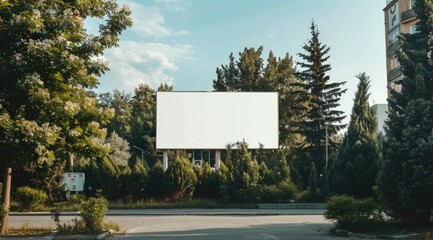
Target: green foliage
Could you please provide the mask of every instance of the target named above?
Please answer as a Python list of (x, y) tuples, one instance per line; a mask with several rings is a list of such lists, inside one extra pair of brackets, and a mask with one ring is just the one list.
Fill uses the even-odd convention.
[(107, 139), (106, 139), (105, 143), (109, 144), (111, 150), (109, 154), (109, 156), (115, 164), (119, 165), (120, 166), (126, 166), (131, 156), (129, 151), (130, 151), (129, 143), (124, 139), (119, 136), (114, 130)]
[(81, 209), (80, 213), (83, 220), (87, 229), (93, 231), (101, 231), (103, 227), (103, 220), (107, 212), (108, 208), (108, 202), (106, 199), (102, 198), (94, 198), (93, 197), (85, 201), (81, 204)]
[(269, 185), (260, 185), (258, 186), (259, 196), (259, 201), (265, 203), (290, 203), (292, 199), (293, 201), (295, 198), (297, 190), (294, 184), (292, 183), (279, 183), (281, 184)]
[(326, 199), (328, 198), (330, 193), (329, 179), (327, 167), (326, 165), (323, 170), (321, 175), (320, 176), (320, 193), (323, 198)]
[(216, 198), (219, 196), (219, 192), (221, 184), (222, 184), (222, 180), (219, 175), (219, 172), (211, 170), (210, 164), (207, 161), (203, 166), (203, 167), (196, 169), (196, 173), (198, 181), (194, 192), (194, 197), (197, 198)]
[(314, 195), (317, 191), (317, 173), (315, 165), (313, 165), (310, 171), (308, 182), (308, 188), (310, 192)]
[(302, 118), (308, 98), (304, 90), (300, 85), (300, 83), (295, 77), (296, 70), (293, 65), (293, 59), (288, 53), (282, 58), (276, 58), (272, 51), (269, 52), (266, 65), (262, 57), (263, 47), (257, 49), (253, 48), (244, 48), (243, 52), (239, 52), (239, 59), (235, 60), (234, 53), (229, 54), (229, 65), (224, 65), (216, 69), (217, 79), (213, 81), (214, 90), (219, 91), (277, 91), (279, 94), (279, 140), (280, 144), (288, 147), (296, 146), (300, 140), (300, 136), (294, 131), (297, 129), (296, 122)]
[(16, 193), (15, 200), (19, 202), (20, 203), (20, 207), (21, 209), (26, 211), (31, 210), (38, 206), (38, 205), (42, 205), (47, 201), (48, 197), (46, 193), (40, 190), (35, 189), (26, 186), (17, 188)]
[[(119, 8), (115, 1), (69, 1), (57, 0), (55, 1), (12, 1), (2, 2), (0, 9), (1, 22), (0, 33), (0, 157), (7, 167), (16, 166), (23, 166), (27, 163), (41, 165), (45, 162), (50, 165), (57, 159), (64, 159), (67, 153), (90, 157), (98, 157), (106, 153), (110, 148), (97, 140), (106, 138), (106, 131), (100, 125), (106, 123), (115, 115), (113, 109), (98, 107), (90, 91), (98, 86), (98, 78), (108, 70), (107, 62), (99, 60), (106, 49), (117, 46), (121, 32), (132, 24), (129, 7)], [(86, 32), (84, 21), (90, 18), (104, 19), (99, 28), (99, 33), (95, 36)]]
[(167, 191), (167, 195), (171, 200), (175, 200), (190, 199), (194, 192), (197, 181), (197, 178), (193, 170), (192, 170), (190, 161), (184, 156), (180, 153), (178, 153), (174, 162), (171, 163), (168, 168), (164, 174), (165, 178)]
[(166, 186), (165, 183), (165, 178), (163, 166), (161, 161), (157, 161), (150, 170), (149, 177), (148, 190), (148, 194), (153, 197), (159, 199), (161, 199), (165, 197)]
[(326, 219), (336, 221), (336, 225), (339, 227), (354, 231), (359, 231), (366, 230), (370, 228), (382, 220), (382, 216), (376, 211), (378, 207), (377, 203), (371, 198), (366, 199), (362, 199), (362, 200), (344, 195), (336, 195), (331, 197), (326, 206), (326, 210), (324, 215)]
[(257, 162), (252, 157), (248, 150), (246, 142), (237, 144), (237, 149), (232, 150), (231, 148), (226, 148), (226, 156), (230, 156), (230, 161), (232, 165), (229, 169), (229, 173), (227, 181), (222, 187), (221, 193), (223, 196), (223, 198), (239, 201), (254, 201), (257, 196), (254, 192), (259, 181), (259, 166)]
[(386, 122), (383, 159), (378, 179), (378, 187), (387, 201), (395, 217), (418, 224), (429, 224), (430, 215), (433, 208), (433, 171), (432, 167), (433, 145), (433, 63), (431, 57), (433, 53), (433, 44), (431, 40), (433, 8), (433, 3), (428, 0), (418, 0), (414, 8), (419, 20), (416, 25), (417, 33), (404, 35), (401, 40), (401, 50), (397, 56), (404, 76), (401, 82), (402, 91), (400, 93), (392, 91), (389, 101), (388, 121)]
[(136, 160), (136, 162), (129, 173), (126, 174), (126, 178), (124, 182), (123, 183), (124, 189), (127, 194), (131, 196), (135, 199), (139, 199), (141, 200), (145, 198), (144, 193), (147, 188), (149, 180), (149, 174), (147, 169), (142, 165), (141, 164), (141, 160)]
[(80, 204), (84, 202), (85, 200), (86, 202), (86, 196), (82, 194), (72, 194), (69, 199), (70, 203), (75, 204)]
[(369, 78), (364, 72), (356, 76), (359, 80), (358, 89), (356, 93), (348, 130), (344, 138), (343, 142), (340, 146), (337, 159), (332, 166), (332, 184), (333, 192), (340, 194), (345, 194), (356, 197), (361, 198), (371, 197), (373, 195), (372, 188), (374, 186), (377, 173), (377, 166), (380, 157), (377, 136), (377, 120), (375, 112), (369, 105), (369, 95), (368, 91), (370, 86), (370, 82)]
[[(299, 148), (301, 161), (298, 161), (297, 168), (305, 178), (307, 176), (308, 170), (314, 163), (318, 169), (323, 169), (325, 162), (326, 127), (328, 130), (328, 137), (337, 134), (339, 130), (346, 126), (340, 122), (345, 118), (343, 111), (335, 110), (340, 105), (339, 101), (341, 96), (348, 89), (341, 89), (345, 82), (335, 82), (331, 83), (328, 73), (331, 69), (330, 63), (328, 65), (330, 47), (321, 43), (319, 39), (319, 31), (316, 24), (312, 22), (310, 27), (311, 31), (311, 39), (303, 46), (304, 52), (297, 55), (303, 60), (296, 64), (301, 67), (301, 71), (297, 73), (297, 77), (305, 83), (305, 88), (311, 97), (308, 103), (308, 109), (305, 115), (307, 121), (303, 121), (299, 123), (299, 132), (304, 138), (302, 143)], [(336, 150), (338, 143), (329, 138), (329, 145), (331, 150)]]

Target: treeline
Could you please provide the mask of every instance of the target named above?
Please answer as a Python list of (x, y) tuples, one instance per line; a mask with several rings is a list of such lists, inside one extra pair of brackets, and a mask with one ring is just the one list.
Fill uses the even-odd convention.
[[(155, 91), (172, 91), (172, 86), (162, 85), (156, 90), (144, 85), (139, 85), (131, 95), (115, 90), (111, 93), (97, 94), (91, 90), (97, 86), (98, 78), (109, 68), (98, 59), (105, 49), (118, 45), (120, 32), (132, 25), (129, 8), (119, 8), (114, 1), (96, 3), (91, 6), (74, 2), (45, 5), (42, 1), (29, 4), (22, 2), (1, 5), (0, 14), (4, 22), (0, 31), (0, 132), (0, 166), (4, 170), (3, 191), (3, 219), (7, 219), (9, 210), (7, 193), (11, 185), (11, 176), (26, 176), (13, 180), (12, 198), (17, 187), (25, 185), (42, 190), (47, 193), (51, 202), (63, 200), (62, 173), (70, 170), (86, 172), (85, 193), (90, 196), (102, 192), (108, 199), (151, 199), (176, 200), (197, 197), (231, 201), (264, 202), (325, 201), (333, 194), (344, 194), (358, 198), (372, 197), (389, 210), (387, 214), (396, 218), (428, 223), (433, 207), (432, 151), (433, 107), (433, 64), (431, 60), (433, 45), (431, 41), (433, 6), (429, 0), (418, 0), (414, 7), (420, 20), (417, 24), (417, 33), (400, 37), (401, 50), (397, 54), (404, 77), (401, 92), (393, 91), (389, 101), (389, 117), (383, 138), (377, 135), (377, 119), (369, 104), (369, 78), (364, 72), (357, 75), (359, 83), (347, 132), (341, 137), (339, 132), (346, 126), (341, 123), (346, 116), (339, 109), (341, 95), (345, 93), (344, 82), (330, 81), (330, 47), (320, 42), (319, 30), (314, 22), (310, 26), (311, 36), (299, 52), (300, 62), (294, 63), (289, 53), (279, 59), (271, 52), (263, 59), (263, 48), (245, 48), (237, 58), (230, 53), (229, 62), (218, 67), (213, 85), (214, 91), (277, 91), (279, 95), (279, 127), (280, 149), (249, 151), (246, 143), (230, 146), (223, 152), (221, 169), (214, 171), (207, 163), (201, 168), (192, 168), (185, 151), (169, 151), (169, 169), (163, 171), (160, 153), (155, 150)], [(104, 17), (108, 20), (101, 25), (99, 37), (86, 34), (81, 21), (87, 17)], [(2, 232), (8, 227), (3, 222)]]

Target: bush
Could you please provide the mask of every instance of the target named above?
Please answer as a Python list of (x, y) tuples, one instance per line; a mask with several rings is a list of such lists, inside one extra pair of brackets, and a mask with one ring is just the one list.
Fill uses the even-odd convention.
[(84, 222), (87, 229), (93, 231), (101, 231), (103, 227), (103, 220), (107, 212), (108, 208), (108, 202), (106, 199), (99, 197), (101, 198), (96, 198), (92, 197), (85, 201), (81, 204), (81, 216)]
[(166, 180), (166, 184), (167, 196), (170, 200), (174, 201), (186, 199), (190, 199), (192, 196), (197, 182), (197, 178), (194, 172), (188, 159), (184, 156), (178, 154), (174, 162), (170, 165), (165, 173), (164, 179)]
[(86, 199), (86, 196), (82, 194), (74, 194), (70, 196), (70, 200), (69, 201), (73, 204), (79, 204), (83, 203)]
[(378, 205), (372, 198), (364, 199), (358, 199), (344, 195), (338, 195), (331, 197), (327, 204), (325, 214), (324, 214), (326, 219), (336, 221), (337, 228), (339, 227), (354, 231), (360, 231), (365, 230), (369, 228), (378, 222), (383, 220), (381, 215), (377, 211)]
[(277, 185), (265, 185), (259, 186), (259, 190), (260, 202), (275, 203), (285, 203), (289, 202), (293, 199), (294, 199), (296, 191), (296, 187), (292, 184), (288, 183), (281, 183)]
[(43, 204), (47, 201), (48, 197), (46, 193), (40, 190), (35, 189), (25, 186), (23, 187), (19, 187), (17, 190), (16, 195), (16, 199), (20, 204), (21, 211), (22, 210), (32, 210), (36, 207), (41, 204)]

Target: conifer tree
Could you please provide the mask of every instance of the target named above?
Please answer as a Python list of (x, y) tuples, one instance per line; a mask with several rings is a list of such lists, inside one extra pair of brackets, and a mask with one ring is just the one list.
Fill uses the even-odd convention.
[(344, 112), (336, 109), (340, 105), (339, 101), (341, 96), (347, 90), (341, 88), (346, 82), (330, 82), (329, 72), (332, 67), (328, 64), (330, 47), (321, 43), (319, 39), (319, 31), (316, 24), (312, 22), (310, 27), (311, 31), (311, 37), (303, 47), (305, 52), (298, 54), (302, 61), (297, 63), (301, 68), (297, 75), (298, 78), (304, 82), (306, 90), (310, 96), (308, 104), (308, 109), (305, 115), (305, 120), (300, 125), (299, 132), (305, 137), (299, 149), (301, 154), (301, 158), (307, 160), (302, 162), (298, 161), (298, 169), (305, 178), (309, 170), (314, 163), (318, 169), (322, 169), (325, 165), (326, 124), (328, 128), (328, 135), (329, 145), (331, 149), (336, 149), (337, 145), (329, 136), (336, 134), (341, 129), (346, 126), (340, 123), (345, 117)]
[(359, 80), (358, 88), (356, 93), (348, 130), (339, 149), (337, 160), (332, 164), (332, 173), (333, 171), (331, 186), (334, 192), (340, 194), (344, 194), (360, 198), (364, 198), (371, 197), (373, 193), (371, 188), (374, 186), (377, 172), (377, 165), (379, 158), (379, 151), (377, 137), (377, 118), (375, 113), (369, 104), (369, 92), (370, 82), (369, 78), (364, 72), (356, 76)]
[(389, 101), (389, 118), (386, 122), (383, 159), (378, 179), (378, 186), (388, 201), (393, 212), (398, 218), (409, 219), (424, 224), (428, 223), (433, 206), (433, 80), (433, 44), (432, 40), (433, 24), (433, 2), (429, 0), (417, 0), (414, 8), (419, 20), (416, 26), (417, 31), (410, 35), (403, 35), (401, 39), (401, 50), (397, 56), (404, 76), (401, 82), (402, 92), (392, 92)]
[(308, 189), (311, 195), (314, 198), (315, 195), (317, 190), (317, 173), (315, 165), (314, 164), (311, 168), (308, 181)]

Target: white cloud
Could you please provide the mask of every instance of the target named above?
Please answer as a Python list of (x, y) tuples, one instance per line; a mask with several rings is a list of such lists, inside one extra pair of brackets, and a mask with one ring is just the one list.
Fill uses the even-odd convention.
[(175, 36), (183, 36), (191, 34), (190, 33), (190, 32), (183, 30), (179, 31), (178, 31), (173, 34)]
[(109, 61), (110, 71), (104, 77), (101, 82), (110, 89), (100, 89), (104, 91), (112, 91), (114, 88), (122, 90), (131, 91), (139, 85), (143, 83), (147, 84), (153, 88), (157, 88), (162, 83), (172, 84), (174, 79), (168, 74), (179, 69), (175, 62), (188, 58), (193, 51), (192, 45), (176, 45), (172, 46), (164, 43), (140, 43), (132, 41), (122, 41), (118, 48), (107, 50), (104, 57)]
[(274, 34), (270, 33), (268, 33), (267, 36), (269, 39), (273, 39), (275, 37)]
[(124, 2), (128, 4), (132, 12), (132, 16), (133, 24), (131, 30), (143, 36), (148, 37), (155, 37), (159, 38), (163, 37), (168, 36), (172, 33), (172, 30), (165, 26), (165, 21), (163, 16), (158, 8), (154, 7), (148, 7), (138, 4), (134, 2)]
[(187, 11), (189, 4), (190, 6), (190, 1), (188, 0), (154, 0), (155, 3), (162, 5), (165, 9), (177, 12), (182, 12)]

